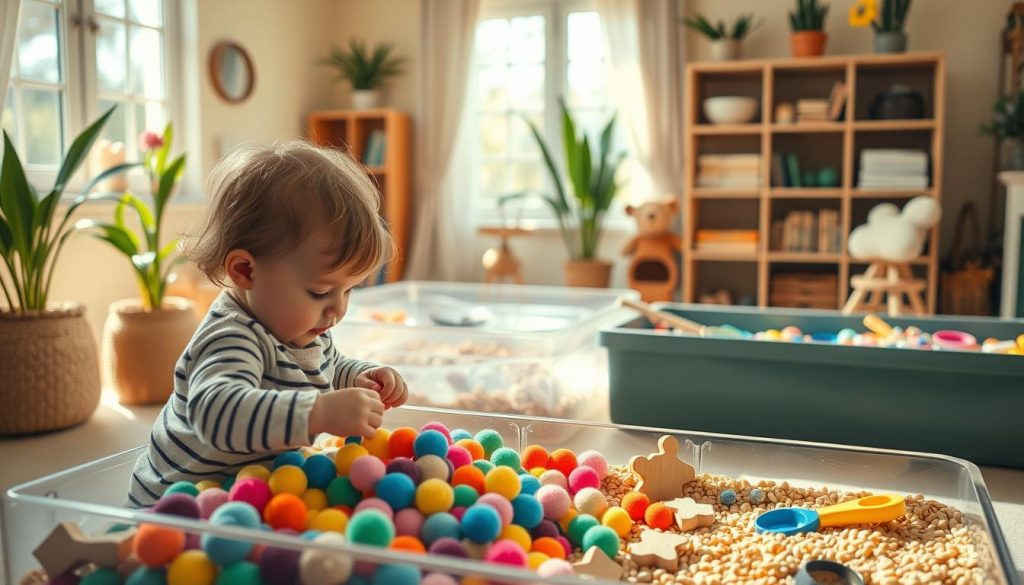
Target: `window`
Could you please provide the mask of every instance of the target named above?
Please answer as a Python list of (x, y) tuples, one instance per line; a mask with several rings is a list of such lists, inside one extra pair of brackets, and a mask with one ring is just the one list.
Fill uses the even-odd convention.
[[(115, 142), (124, 142), (126, 159), (131, 162), (139, 159), (137, 137), (144, 130), (161, 131), (170, 115), (168, 84), (168, 5), (174, 0), (22, 0), (9, 88), (4, 100), (2, 126), (11, 135), (34, 184), (47, 187), (51, 185), (63, 155), (73, 138), (90, 123), (112, 106), (119, 106), (101, 136)], [(147, 192), (140, 170), (128, 185), (134, 190)]]
[[(476, 217), (482, 221), (493, 221), (499, 218), (497, 199), (504, 194), (526, 191), (548, 192), (552, 186), (543, 160), (526, 120), (535, 124), (545, 138), (560, 169), (564, 173), (559, 98), (563, 96), (580, 129), (595, 140), (614, 111), (607, 90), (606, 51), (599, 15), (591, 2), (576, 0), (533, 1), (529, 0), (485, 0), (477, 30), (472, 85), (468, 103), (474, 112), (473, 187)], [(525, 218), (551, 218), (548, 208), (539, 200), (529, 199), (515, 204), (516, 210), (507, 213)], [(626, 144), (620, 120), (617, 142), (624, 149)]]

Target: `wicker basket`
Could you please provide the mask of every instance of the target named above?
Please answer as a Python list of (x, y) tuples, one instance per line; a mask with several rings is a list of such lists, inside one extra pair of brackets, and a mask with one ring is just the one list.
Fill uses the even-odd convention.
[[(974, 204), (968, 201), (958, 212), (953, 239), (948, 255), (944, 260), (940, 281), (940, 311), (945, 314), (984, 316), (992, 314), (991, 292), (995, 273), (993, 267), (982, 266), (982, 257), (979, 221)], [(965, 234), (970, 227), (970, 235)]]
[(71, 304), (43, 312), (17, 313), (0, 310), (0, 371), (3, 377), (0, 387), (0, 435), (18, 435), (66, 428), (83, 422), (90, 417), (98, 405), (101, 389), (96, 344), (81, 305)]

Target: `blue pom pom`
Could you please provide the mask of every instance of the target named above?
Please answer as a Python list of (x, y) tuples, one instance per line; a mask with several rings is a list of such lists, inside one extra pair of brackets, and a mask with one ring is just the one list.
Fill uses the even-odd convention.
[(211, 524), (220, 525), (226, 522), (231, 521), (238, 525), (254, 528), (259, 526), (261, 522), (260, 514), (255, 507), (248, 503), (239, 501), (237, 502), (228, 502), (218, 507), (214, 512), (209, 520)]
[(737, 496), (734, 490), (730, 489), (725, 489), (720, 494), (720, 500), (724, 505), (729, 506), (733, 505), (737, 501)]
[[(227, 538), (210, 534), (202, 534), (201, 539), (201, 547), (211, 561), (221, 566), (227, 566), (245, 560), (252, 550), (253, 544), (249, 542)], [(221, 526), (241, 527), (245, 525), (237, 521), (232, 516), (227, 516), (214, 523)], [(226, 504), (218, 508), (218, 512), (229, 504)]]
[(443, 459), (447, 456), (448, 446), (447, 438), (441, 432), (431, 429), (422, 432), (415, 438), (413, 446), (415, 457), (418, 458), (430, 454), (435, 455)]
[(320, 454), (315, 454), (306, 459), (301, 465), (302, 470), (306, 474), (309, 488), (313, 488), (325, 490), (330, 482), (338, 475), (335, 463), (327, 456)]
[(345, 440), (345, 444), (361, 444), (362, 440), (362, 436), (355, 435), (353, 436), (348, 436)]
[(749, 493), (749, 498), (750, 502), (756, 505), (762, 503), (765, 499), (765, 493), (762, 489), (758, 488), (752, 488)]
[(279, 454), (275, 459), (271, 468), (276, 469), (284, 465), (292, 465), (300, 467), (304, 464), (305, 458), (299, 451), (290, 451)]
[(461, 526), (464, 536), (475, 543), (488, 543), (493, 540), (499, 535), (502, 525), (501, 518), (494, 508), (485, 504), (475, 504), (466, 510), (462, 518)]
[(397, 564), (380, 565), (375, 572), (370, 585), (417, 585), (420, 583), (421, 575), (419, 568), (411, 565)]
[(543, 519), (543, 507), (535, 497), (531, 495), (520, 494), (511, 501), (513, 509), (513, 523), (528, 529), (536, 527)]
[(375, 487), (376, 496), (389, 504), (395, 512), (411, 505), (415, 496), (416, 486), (412, 479), (409, 476), (402, 473), (388, 473), (378, 481)]
[(433, 514), (427, 518), (422, 527), (421, 534), (423, 543), (428, 547), (440, 538), (446, 537), (460, 540), (462, 536), (459, 520), (449, 513), (442, 512)]
[(314, 530), (310, 529), (311, 530), (307, 530), (300, 535), (300, 538), (312, 541), (323, 532), (318, 530)]
[(521, 494), (534, 495), (541, 486), (540, 480), (536, 477), (529, 473), (520, 473)]
[(466, 430), (461, 428), (459, 429), (455, 429), (450, 432), (452, 439), (453, 443), (465, 439), (472, 439), (473, 435)]

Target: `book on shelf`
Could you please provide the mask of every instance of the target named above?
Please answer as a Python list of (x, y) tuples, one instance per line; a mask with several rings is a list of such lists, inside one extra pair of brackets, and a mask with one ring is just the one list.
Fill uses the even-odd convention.
[(860, 170), (858, 178), (858, 187), (868, 189), (902, 188), (911, 189), (923, 189), (928, 187), (930, 181), (929, 162), (929, 155), (922, 150), (906, 149), (863, 149), (860, 154)]
[(383, 165), (386, 142), (386, 137), (384, 131), (380, 129), (376, 129), (370, 132), (363, 154), (363, 164), (371, 167)]
[(772, 154), (771, 169), (771, 185), (774, 187), (785, 187), (789, 186), (788, 178), (786, 172), (784, 160), (784, 154), (777, 152)]
[(698, 157), (698, 168), (695, 182), (698, 187), (711, 188), (756, 189), (761, 186), (761, 158), (759, 154), (718, 154), (716, 155), (702, 155)]
[(827, 254), (839, 252), (842, 240), (839, 223), (839, 214), (837, 210), (823, 209), (816, 211), (806, 210), (789, 212), (785, 218), (774, 220), (771, 227), (770, 250), (797, 253), (818, 253)]
[(756, 253), (759, 236), (757, 229), (699, 229), (695, 235), (695, 249), (702, 251), (724, 253)]
[(833, 85), (828, 99), (827, 118), (830, 121), (839, 121), (843, 118), (847, 97), (847, 91), (846, 84), (841, 81), (836, 81)]
[(786, 170), (789, 183), (787, 186), (801, 188), (802, 184), (799, 160), (796, 154), (786, 154)]
[(797, 122), (820, 122), (828, 120), (828, 102), (823, 99), (799, 99), (796, 105), (796, 118)]

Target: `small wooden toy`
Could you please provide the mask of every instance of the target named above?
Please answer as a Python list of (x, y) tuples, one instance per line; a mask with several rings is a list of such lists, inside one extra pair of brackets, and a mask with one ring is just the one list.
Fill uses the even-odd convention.
[(659, 200), (646, 202), (638, 206), (627, 205), (626, 213), (636, 219), (638, 231), (622, 248), (622, 256), (633, 256), (627, 272), (629, 288), (639, 291), (643, 300), (648, 302), (661, 301), (671, 301), (676, 290), (679, 278), (678, 255), (682, 249), (681, 237), (672, 231), (672, 222), (678, 209), (678, 200), (670, 195)]
[(618, 581), (621, 577), (623, 572), (623, 568), (606, 554), (600, 547), (594, 546), (589, 549), (584, 555), (581, 560), (572, 565), (576, 573), (582, 575), (589, 575), (601, 579), (605, 579), (613, 581)]
[(86, 536), (76, 523), (64, 522), (57, 525), (49, 535), (32, 553), (50, 576), (56, 577), (90, 562), (101, 568), (115, 568), (128, 557), (132, 550), (132, 540), (136, 532), (134, 528), (97, 536)]
[(624, 298), (619, 300), (622, 306), (633, 309), (641, 313), (652, 323), (656, 325), (662, 323), (668, 326), (683, 332), (703, 335), (706, 327), (700, 324), (685, 318), (666, 311), (661, 311), (654, 309), (644, 302)]
[(663, 435), (658, 442), (659, 452), (646, 456), (636, 456), (630, 459), (629, 466), (630, 470), (641, 478), (633, 490), (643, 493), (648, 496), (651, 502), (666, 501), (682, 497), (684, 485), (695, 479), (695, 472), (693, 467), (678, 458), (678, 441), (670, 435)]
[(680, 530), (685, 531), (690, 531), (701, 527), (710, 526), (715, 522), (714, 507), (709, 504), (701, 504), (692, 499), (693, 498), (678, 498), (671, 501), (665, 502), (666, 506), (674, 510), (677, 523)]
[(648, 566), (653, 565), (665, 570), (674, 572), (678, 570), (679, 559), (676, 548), (688, 540), (684, 537), (675, 533), (646, 530), (641, 533), (641, 542), (630, 544), (629, 551), (633, 560), (640, 565)]
[(775, 532), (790, 535), (806, 532), (813, 532), (823, 527), (846, 526), (861, 524), (875, 524), (895, 520), (906, 513), (905, 498), (899, 495), (885, 494), (865, 497), (831, 506), (816, 509), (798, 508), (779, 508), (763, 513), (755, 519), (755, 528), (758, 533)]

